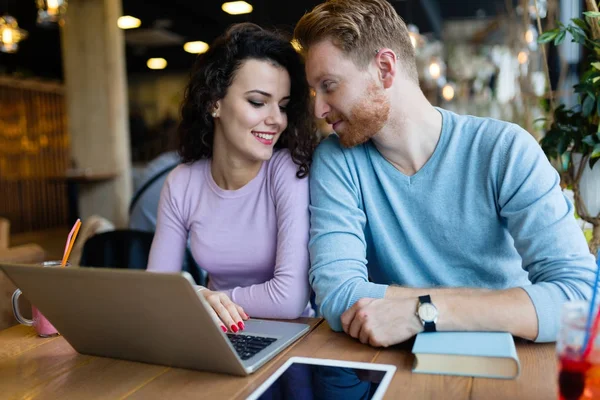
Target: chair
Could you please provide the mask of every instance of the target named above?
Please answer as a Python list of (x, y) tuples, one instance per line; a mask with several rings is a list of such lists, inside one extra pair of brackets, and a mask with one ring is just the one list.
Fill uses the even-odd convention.
[(45, 252), (39, 245), (31, 243), (12, 247), (9, 246), (10, 238), (10, 221), (0, 217), (0, 262), (13, 263), (38, 263), (44, 261), (45, 256)]
[(70, 254), (69, 260), (72, 265), (80, 265), (81, 256), (85, 242), (91, 237), (98, 234), (110, 231), (114, 231), (116, 229), (113, 223), (104, 217), (97, 215), (92, 215), (83, 220), (77, 239), (73, 246), (72, 250)]
[[(146, 269), (154, 233), (150, 232), (134, 230), (116, 230), (98, 234), (91, 237), (84, 243), (79, 265), (87, 267), (105, 267), (139, 269)], [(205, 283), (198, 267), (194, 261), (189, 250), (186, 249), (186, 253), (182, 270), (190, 273), (197, 284), (204, 285)]]

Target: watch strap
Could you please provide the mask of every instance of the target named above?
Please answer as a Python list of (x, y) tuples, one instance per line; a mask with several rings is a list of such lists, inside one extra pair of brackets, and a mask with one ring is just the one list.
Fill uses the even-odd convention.
[(425, 322), (423, 323), (424, 331), (427, 332), (436, 332), (436, 324), (433, 322)]

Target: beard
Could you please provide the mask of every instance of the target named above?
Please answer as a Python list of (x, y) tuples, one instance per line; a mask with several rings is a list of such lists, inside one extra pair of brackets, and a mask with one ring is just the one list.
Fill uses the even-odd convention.
[[(342, 132), (337, 132), (339, 136), (341, 145), (347, 148), (356, 146), (365, 143), (381, 130), (388, 120), (390, 112), (390, 102), (386, 97), (383, 89), (379, 88), (374, 82), (369, 87), (365, 96), (352, 109), (349, 118), (343, 120), (345, 126)], [(330, 118), (335, 121), (340, 118)]]

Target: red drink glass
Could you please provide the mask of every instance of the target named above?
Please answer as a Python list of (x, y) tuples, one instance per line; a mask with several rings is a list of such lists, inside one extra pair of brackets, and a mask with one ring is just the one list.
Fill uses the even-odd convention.
[(593, 348), (586, 360), (583, 356), (586, 337), (587, 320), (589, 309), (589, 303), (583, 301), (567, 302), (563, 307), (561, 318), (561, 326), (557, 341), (557, 353), (559, 365), (559, 400), (583, 400), (600, 399), (600, 334), (591, 339)]

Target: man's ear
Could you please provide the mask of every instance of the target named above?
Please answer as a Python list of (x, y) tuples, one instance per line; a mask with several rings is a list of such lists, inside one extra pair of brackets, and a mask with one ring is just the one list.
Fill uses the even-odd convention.
[(396, 55), (392, 49), (386, 48), (381, 48), (377, 53), (375, 60), (378, 71), (379, 77), (382, 83), (384, 88), (387, 89), (391, 87), (397, 72), (398, 66), (398, 60)]

